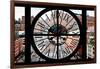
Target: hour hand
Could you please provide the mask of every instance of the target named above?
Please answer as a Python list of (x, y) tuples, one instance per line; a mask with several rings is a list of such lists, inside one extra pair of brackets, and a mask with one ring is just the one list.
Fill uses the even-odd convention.
[(50, 37), (49, 40), (51, 40), (55, 37)]

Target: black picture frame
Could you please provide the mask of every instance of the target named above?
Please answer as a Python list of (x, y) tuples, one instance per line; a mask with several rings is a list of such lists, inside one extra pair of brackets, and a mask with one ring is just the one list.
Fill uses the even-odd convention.
[[(96, 6), (94, 5), (84, 5), (68, 4), (52, 3), (41, 2), (37, 2), (23, 1), (13, 1), (9, 2), (11, 3), (11, 12), (10, 10), (11, 16), (11, 26), (10, 24), (11, 28), (11, 67), (12, 69), (15, 68), (33, 67), (48, 66), (63, 65), (79, 64), (80, 64), (96, 63)], [(65, 8), (70, 9), (74, 9), (81, 10), (82, 12), (82, 20), (81, 18), (82, 22), (81, 23), (82, 23), (80, 27), (81, 31), (79, 32), (81, 32), (80, 36), (81, 36), (79, 44), (80, 46), (82, 43), (82, 59), (74, 60), (67, 60), (66, 62), (66, 59), (60, 60), (54, 61), (56, 60), (51, 60), (45, 57), (47, 60), (46, 62), (42, 61), (44, 62), (31, 62), (31, 57), (30, 44), (31, 44), (36, 47), (33, 47), (36, 52), (37, 50), (37, 53), (44, 57), (44, 56), (39, 53), (41, 52), (38, 52), (38, 50), (35, 45), (34, 41), (35, 40), (31, 38), (33, 35), (32, 31), (35, 25), (34, 23), (36, 23), (36, 22), (41, 15), (46, 12), (53, 9), (59, 9), (64, 10)], [(15, 63), (15, 37), (16, 39), (15, 34), (15, 6), (20, 7), (25, 7), (25, 37), (24, 35), (25, 39), (25, 62), (23, 63)], [(87, 10), (94, 11), (94, 57), (93, 59), (89, 59), (85, 58), (87, 57), (87, 49), (86, 45), (87, 41), (87, 15), (86, 16)], [(37, 16), (36, 17), (33, 21), (32, 26), (31, 25), (31, 10), (30, 12), (31, 7), (47, 8), (50, 8), (45, 10), (46, 11), (43, 11)], [(66, 11), (72, 14), (76, 19), (80, 24), (80, 21), (78, 21), (78, 19), (72, 12)], [(78, 50), (77, 48), (76, 52)], [(31, 42), (32, 41), (34, 42)], [(79, 46), (78, 47), (79, 49)]]

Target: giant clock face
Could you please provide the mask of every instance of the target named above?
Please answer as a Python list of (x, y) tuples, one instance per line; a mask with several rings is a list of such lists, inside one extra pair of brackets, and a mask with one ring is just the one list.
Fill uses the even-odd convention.
[(81, 31), (80, 22), (77, 17), (76, 17), (74, 13), (73, 14), (70, 10), (54, 9), (46, 9), (42, 11), (35, 17), (35, 20), (34, 18), (32, 26), (33, 32), (33, 47), (37, 54), (41, 57), (47, 60), (49, 59), (52, 60), (58, 60), (70, 58), (72, 55), (76, 53), (80, 45), (78, 44), (80, 44), (80, 40), (81, 36), (80, 35)]

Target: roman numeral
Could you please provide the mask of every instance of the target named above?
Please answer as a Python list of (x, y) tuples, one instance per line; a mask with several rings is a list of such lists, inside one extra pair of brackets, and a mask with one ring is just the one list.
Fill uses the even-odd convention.
[[(38, 46), (40, 48), (41, 51), (45, 45), (46, 46), (46, 44), (44, 43), (44, 41), (41, 42), (38, 44)], [(41, 48), (40, 47), (41, 47)]]
[(67, 56), (69, 53), (70, 55), (70, 53), (69, 49), (65, 48), (65, 49), (66, 50), (62, 49), (62, 53), (63, 57)]
[(67, 22), (66, 27), (69, 23), (70, 25), (70, 22), (75, 18), (71, 18), (70, 21)]
[[(63, 20), (64, 12), (65, 11), (61, 12), (60, 10), (59, 16), (61, 20), (60, 21), (60, 25), (62, 21)], [(61, 16), (61, 14), (62, 14), (62, 15)]]
[(56, 46), (54, 46), (53, 54), (52, 57), (56, 57), (57, 53), (56, 55)]
[(71, 53), (70, 49), (69, 49), (67, 44), (65, 43), (67, 46), (64, 48), (61, 47), (61, 49), (63, 57), (66, 56)]
[(40, 46), (44, 46), (44, 43), (43, 45), (44, 41), (43, 41), (38, 44), (39, 48)]
[(64, 21), (67, 15), (67, 13), (66, 13), (63, 19)]
[(45, 28), (45, 25), (40, 22), (39, 22), (36, 24), (42, 28)]
[(47, 14), (45, 14), (48, 20), (50, 21), (50, 19)]
[(51, 15), (53, 19), (54, 24), (56, 24), (55, 21), (56, 15), (56, 11), (52, 12), (54, 11), (51, 11)]
[[(46, 48), (42, 50), (42, 54), (43, 52), (46, 56), (46, 54), (50, 52), (50, 46), (49, 48), (50, 44), (50, 43), (45, 47)], [(48, 55), (49, 55), (50, 54), (48, 54)]]
[(63, 50), (62, 46), (60, 46), (61, 50), (62, 57), (65, 57), (66, 56), (66, 52)]
[(67, 53), (63, 50), (62, 49), (62, 53), (63, 57), (65, 57)]
[(63, 19), (64, 20), (67, 22), (68, 22), (70, 17), (72, 17), (70, 15), (66, 13)]
[(44, 37), (40, 36), (34, 36), (35, 41), (38, 41), (38, 39), (42, 39)]
[(56, 19), (56, 10), (53, 11), (55, 12), (51, 11), (51, 14), (54, 19), (55, 17)]
[(65, 48), (67, 54), (70, 54), (71, 52), (69, 48), (67, 48), (69, 47)]
[(77, 25), (77, 23), (75, 21), (72, 25), (72, 27), (78, 26)]
[(78, 42), (78, 40), (73, 39), (70, 44), (73, 46), (76, 46)]
[(70, 42), (70, 45), (68, 47), (72, 52), (76, 46), (78, 42), (78, 40), (74, 39)]
[(41, 18), (45, 23), (48, 27), (50, 27), (48, 23), (41, 17)]
[(67, 22), (68, 22), (70, 17), (71, 17), (69, 14), (65, 20)]
[[(77, 25), (75, 21), (72, 25), (69, 25), (70, 27), (67, 29), (69, 30), (76, 26)], [(67, 25), (69, 24), (65, 25), (67, 26)]]

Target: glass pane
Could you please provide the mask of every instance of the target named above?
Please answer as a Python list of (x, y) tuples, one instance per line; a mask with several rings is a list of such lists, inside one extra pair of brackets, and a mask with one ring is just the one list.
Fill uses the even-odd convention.
[(95, 17), (94, 13), (96, 12), (88, 10), (87, 13), (87, 59), (93, 59), (95, 55), (94, 54), (95, 44), (94, 46), (95, 37), (94, 36), (95, 32), (94, 28), (95, 30), (95, 19), (94, 21)]
[(25, 53), (25, 7), (17, 7), (16, 5), (15, 10), (15, 63), (24, 62), (25, 58), (24, 51)]

